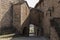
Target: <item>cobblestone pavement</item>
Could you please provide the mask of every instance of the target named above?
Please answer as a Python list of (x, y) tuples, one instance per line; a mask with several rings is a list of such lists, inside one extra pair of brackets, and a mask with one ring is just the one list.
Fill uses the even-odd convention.
[(12, 37), (8, 38), (0, 38), (0, 40), (49, 40), (47, 38), (41, 37), (17, 37), (13, 38)]
[[(0, 40), (49, 40), (45, 37), (14, 37), (10, 36), (11, 37), (5, 37), (5, 34), (3, 38), (3, 36), (0, 36)], [(10, 35), (6, 35), (8, 36)]]
[(48, 40), (46, 38), (42, 37), (38, 38), (40, 37), (22, 37), (18, 38), (11, 39), (13, 40), (17, 40), (15, 39), (20, 40)]

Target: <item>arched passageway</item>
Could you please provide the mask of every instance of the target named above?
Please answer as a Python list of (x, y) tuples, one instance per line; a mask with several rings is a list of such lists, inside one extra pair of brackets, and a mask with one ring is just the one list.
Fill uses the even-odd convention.
[(41, 27), (39, 28), (40, 27), (33, 24), (30, 24), (29, 27), (24, 27), (23, 30), (23, 36), (42, 36), (43, 34), (43, 29)]

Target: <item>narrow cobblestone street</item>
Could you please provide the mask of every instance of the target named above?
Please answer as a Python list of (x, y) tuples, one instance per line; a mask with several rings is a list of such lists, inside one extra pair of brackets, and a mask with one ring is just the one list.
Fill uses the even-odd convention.
[(0, 40), (49, 40), (43, 37), (18, 37), (14, 38), (10, 37), (8, 38), (0, 38)]
[(7, 34), (9, 35), (4, 35), (0, 36), (0, 40), (49, 40), (45, 37), (14, 37), (13, 38), (14, 34)]
[(46, 38), (42, 37), (21, 37), (17, 38), (13, 38), (12, 40), (48, 40)]

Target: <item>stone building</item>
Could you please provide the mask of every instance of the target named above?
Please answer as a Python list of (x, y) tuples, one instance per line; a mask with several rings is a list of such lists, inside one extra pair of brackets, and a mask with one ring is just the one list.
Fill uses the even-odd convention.
[[(12, 24), (12, 19), (13, 21), (12, 16), (12, 4), (15, 4), (19, 2), (19, 0), (0, 0), (0, 29), (1, 31), (0, 32), (3, 33), (4, 33), (4, 29), (6, 33), (6, 31), (10, 32), (9, 29), (12, 27), (13, 29)], [(12, 28), (11, 30), (13, 30)], [(7, 30), (7, 29), (8, 29), (8, 30)]]
[[(29, 36), (29, 25), (32, 24), (34, 25), (35, 29), (34, 28), (35, 32), (36, 37), (37, 36), (41, 36), (42, 35), (46, 36), (50, 38), (50, 40), (59, 40), (59, 36), (58, 36), (60, 33), (60, 29), (59, 31), (60, 27), (60, 14), (59, 16), (60, 12), (59, 9), (60, 11), (60, 7), (59, 3), (60, 5), (60, 0), (41, 0), (36, 4), (35, 8), (30, 8), (27, 3), (28, 2), (26, 2), (23, 0), (12, 0), (14, 1), (10, 0), (4, 0), (6, 1), (2, 0), (3, 1), (0, 0), (0, 30), (1, 28), (0, 34), (6, 32), (7, 33), (8, 32), (9, 34), (10, 30), (12, 30), (16, 31), (17, 34), (22, 34), (28, 36)], [(8, 31), (4, 31), (7, 30), (8, 29)], [(11, 28), (13, 29), (10, 29)], [(2, 30), (3, 30), (3, 31), (2, 32)]]
[[(40, 9), (44, 12), (44, 18), (43, 18), (44, 20), (43, 20), (43, 29), (44, 29), (44, 33), (46, 36), (47, 34), (50, 35), (50, 37), (51, 39), (50, 40), (59, 40), (59, 36), (58, 35), (60, 34), (60, 30), (59, 30), (60, 26), (58, 26), (60, 23), (56, 21), (60, 19), (59, 13), (60, 14), (60, 11), (59, 10), (60, 10), (60, 6), (59, 3), (60, 3), (60, 1), (59, 0), (41, 0), (37, 3), (37, 5), (35, 6), (35, 8)], [(53, 32), (56, 34), (54, 35)], [(54, 30), (54, 31), (53, 30)], [(53, 32), (52, 31), (53, 31)]]
[[(13, 27), (16, 27), (17, 31), (21, 33), (18, 34), (23, 34), (24, 28), (26, 28), (28, 29), (24, 31), (26, 32), (24, 33), (28, 33), (29, 23), (30, 10), (28, 5), (27, 2), (23, 1), (22, 3), (14, 4), (13, 7)], [(25, 35), (26, 35), (27, 34), (25, 34)]]

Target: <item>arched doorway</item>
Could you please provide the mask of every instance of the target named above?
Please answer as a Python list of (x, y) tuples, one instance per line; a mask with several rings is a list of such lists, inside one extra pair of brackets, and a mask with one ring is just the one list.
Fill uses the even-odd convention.
[(35, 28), (33, 24), (30, 24), (29, 27), (29, 36), (35, 36)]
[(30, 24), (29, 27), (29, 36), (41, 36), (42, 34), (42, 28), (41, 27), (39, 28), (40, 27), (33, 24)]
[(42, 36), (43, 34), (43, 29), (41, 27), (39, 28), (40, 27), (33, 24), (31, 24), (27, 27), (24, 27), (23, 30), (23, 36)]

